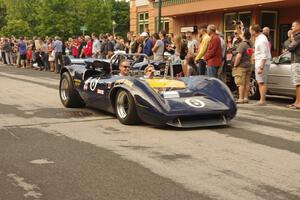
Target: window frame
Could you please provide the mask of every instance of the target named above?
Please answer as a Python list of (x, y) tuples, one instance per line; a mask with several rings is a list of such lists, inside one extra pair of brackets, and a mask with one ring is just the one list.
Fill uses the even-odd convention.
[[(278, 28), (278, 11), (272, 10), (261, 10), (260, 15), (260, 23), (262, 26), (262, 17), (263, 13), (268, 13), (275, 14), (275, 24), (274, 22), (275, 28), (273, 29), (272, 30), (269, 26), (270, 30), (271, 33), (271, 31), (274, 32), (274, 40), (272, 44), (273, 45), (273, 49), (271, 50), (276, 51), (277, 51), (278, 48), (277, 43), (277, 38), (278, 32), (277, 34)], [(263, 28), (265, 27), (260, 27)]]
[[(168, 34), (169, 32), (169, 27), (167, 31), (166, 29), (166, 23), (168, 23), (170, 28), (170, 19), (169, 17), (161, 17), (161, 21), (162, 25), (161, 28), (162, 26), (162, 30), (166, 31)], [(158, 17), (156, 17), (155, 20), (155, 31), (158, 32)]]
[[(137, 13), (137, 32), (140, 33), (145, 31), (147, 27), (148, 29), (149, 25), (149, 13), (147, 12), (141, 12)], [(141, 24), (143, 27), (143, 31), (141, 31), (141, 27), (140, 29)], [(147, 19), (146, 17), (147, 15)], [(141, 17), (142, 16), (144, 17)]]
[(251, 11), (238, 11), (240, 12), (236, 12), (224, 13), (223, 18), (223, 29), (224, 37), (225, 41), (227, 39), (227, 35), (231, 33), (231, 34), (234, 33), (235, 29), (228, 29), (227, 31), (226, 26), (226, 16), (235, 15), (236, 19), (234, 20), (240, 20), (240, 14), (250, 14), (251, 18), (250, 24), (251, 24), (253, 20), (252, 17), (253, 12)]

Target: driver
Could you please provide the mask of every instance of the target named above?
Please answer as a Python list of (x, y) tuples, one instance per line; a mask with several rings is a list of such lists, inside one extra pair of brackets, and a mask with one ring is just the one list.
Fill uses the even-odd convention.
[(154, 76), (155, 69), (153, 65), (148, 65), (144, 70), (144, 78), (147, 78), (152, 79)]
[(130, 62), (128, 61), (130, 60), (124, 59), (120, 61), (119, 68), (120, 71), (119, 75), (122, 76), (129, 76), (130, 66)]

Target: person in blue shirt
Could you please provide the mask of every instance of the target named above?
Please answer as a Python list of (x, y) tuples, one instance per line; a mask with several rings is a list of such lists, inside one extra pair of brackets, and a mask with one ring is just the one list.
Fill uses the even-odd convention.
[(24, 42), (24, 37), (20, 37), (20, 40), (18, 44), (17, 44), (19, 52), (20, 58), (19, 68), (21, 65), (23, 69), (24, 68), (26, 67), (26, 62), (27, 46), (25, 40)]
[[(52, 49), (53, 48), (55, 52), (55, 61), (56, 73), (60, 73), (61, 68), (64, 66), (63, 57), (63, 44), (59, 37), (57, 35), (54, 42), (53, 43)], [(60, 64), (60, 65), (58, 64), (59, 62)]]
[(149, 57), (153, 55), (152, 49), (153, 47), (153, 42), (151, 38), (149, 37), (148, 33), (144, 32), (140, 35), (140, 36), (144, 38), (144, 46), (142, 52), (143, 53), (147, 55)]

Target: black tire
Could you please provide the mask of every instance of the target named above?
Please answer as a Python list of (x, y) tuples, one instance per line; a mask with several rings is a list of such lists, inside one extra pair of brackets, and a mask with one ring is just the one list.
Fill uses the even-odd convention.
[(255, 100), (259, 100), (260, 98), (259, 88), (258, 85), (257, 81), (256, 81), (254, 76), (252, 76), (250, 82), (250, 90), (249, 99)]
[(124, 90), (119, 90), (117, 93), (115, 103), (115, 112), (118, 119), (122, 124), (129, 125), (138, 124), (140, 121), (136, 111), (136, 107), (135, 102), (132, 96), (128, 91)]
[(79, 95), (75, 88), (71, 77), (68, 72), (64, 72), (61, 77), (59, 87), (59, 93), (61, 101), (64, 106), (69, 108), (73, 108), (84, 107), (84, 102), (80, 96)]

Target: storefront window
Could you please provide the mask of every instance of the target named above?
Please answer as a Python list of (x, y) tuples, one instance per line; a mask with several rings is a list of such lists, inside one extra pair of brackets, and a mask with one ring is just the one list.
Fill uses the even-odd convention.
[(144, 12), (146, 13), (138, 13), (138, 33), (140, 33), (145, 32), (148, 27), (149, 23), (149, 17), (148, 12)]
[(262, 11), (261, 14), (261, 27), (269, 27), (270, 29), (270, 38), (272, 45), (272, 50), (276, 50), (277, 48), (276, 35), (277, 37), (276, 29), (277, 31), (277, 15), (278, 15), (277, 11)]
[(244, 11), (246, 12), (241, 12), (225, 13), (224, 16), (224, 31), (225, 39), (226, 39), (228, 35), (233, 35), (233, 34), (235, 30), (235, 26), (233, 23), (233, 21), (242, 21), (245, 27), (249, 27), (251, 24), (252, 15), (250, 11)]
[(292, 24), (280, 24), (279, 33), (279, 47), (281, 51), (283, 48), (283, 44), (288, 38), (288, 32), (291, 28)]
[(240, 21), (242, 21), (244, 25), (244, 27), (248, 27), (248, 29), (251, 25), (251, 21), (252, 15), (251, 17), (251, 12), (240, 12), (238, 16)]
[[(162, 30), (166, 31), (166, 33), (169, 33), (169, 18), (167, 17), (161, 17), (161, 24)], [(158, 17), (156, 17), (155, 25), (155, 29), (157, 33), (158, 31)]]

